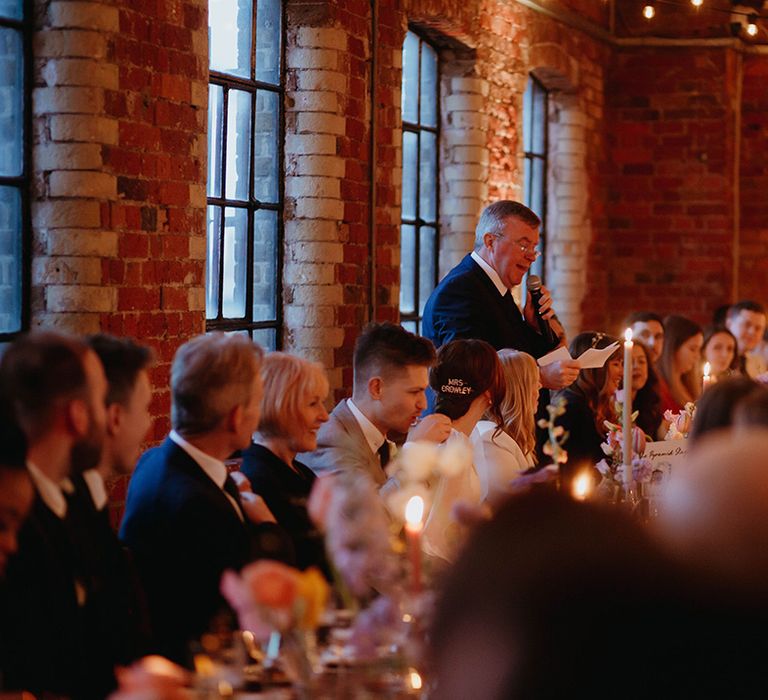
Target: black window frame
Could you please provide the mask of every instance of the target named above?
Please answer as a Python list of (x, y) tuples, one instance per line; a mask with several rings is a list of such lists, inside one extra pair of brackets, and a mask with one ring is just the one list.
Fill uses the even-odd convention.
[[(538, 161), (541, 165), (541, 180), (540, 185), (542, 196), (542, 202), (541, 211), (536, 211), (541, 220), (540, 237), (537, 249), (541, 254), (535, 263), (531, 266), (533, 274), (537, 274), (536, 269), (543, 282), (546, 278), (547, 209), (548, 205), (548, 194), (547, 181), (549, 164), (548, 160), (549, 144), (549, 92), (540, 80), (530, 73), (526, 91), (531, 90), (531, 102), (532, 108), (526, 113), (523, 109), (524, 149), (524, 159), (527, 164), (523, 171), (528, 177), (524, 175), (523, 190), (523, 203), (535, 211), (532, 200), (534, 171), (534, 162)], [(525, 133), (533, 134), (535, 121), (538, 116), (542, 119), (541, 127), (544, 135), (542, 152), (535, 150), (532, 135), (530, 140), (530, 149), (525, 148)], [(535, 107), (537, 98), (543, 100), (540, 110)]]
[(22, 37), (23, 75), (23, 100), (22, 173), (17, 176), (0, 176), (0, 186), (14, 187), (19, 190), (21, 206), (20, 219), (21, 226), (20, 239), (21, 247), (19, 263), (21, 267), (20, 282), (20, 328), (16, 331), (0, 332), (0, 343), (10, 342), (30, 329), (31, 263), (31, 219), (30, 186), (32, 162), (32, 127), (31, 123), (33, 76), (33, 53), (32, 49), (33, 31), (33, 0), (25, 0), (22, 4), (22, 19), (18, 20), (0, 16), (0, 27), (13, 29), (19, 31)]
[[(410, 122), (402, 119), (403, 138), (400, 143), (404, 153), (403, 143), (406, 132), (415, 133), (417, 137), (415, 216), (414, 218), (404, 218), (401, 211), (400, 223), (401, 239), (401, 262), (400, 269), (402, 289), (402, 228), (406, 225), (414, 226), (415, 260), (419, 262), (413, 266), (413, 312), (403, 312), (398, 301), (398, 308), (401, 325), (412, 324), (416, 333), (420, 333), (423, 315), (420, 311), (420, 307), (425, 300), (420, 298), (421, 237), (420, 232), (422, 226), (435, 227), (435, 241), (433, 265), (435, 278), (431, 281), (433, 290), (439, 280), (440, 222), (441, 103), (440, 99), (441, 61), (439, 48), (410, 26), (403, 41), (403, 48), (409, 32), (419, 39), (418, 80), (417, 78), (418, 92), (416, 112), (419, 118), (419, 123)], [(421, 157), (421, 132), (428, 132), (435, 135), (436, 147), (435, 178), (435, 222), (425, 221), (420, 215)], [(435, 127), (421, 125), (421, 53), (423, 44), (428, 45), (436, 54), (435, 98)], [(403, 77), (405, 74), (405, 65), (403, 65)]]
[[(222, 87), (222, 144), (220, 168), (221, 194), (225, 194), (227, 158), (227, 142), (229, 91), (233, 89), (251, 93), (250, 135), (248, 196), (246, 200), (231, 199), (223, 196), (213, 197), (207, 194), (206, 209), (211, 206), (220, 207), (222, 212), (219, 237), (218, 312), (215, 318), (208, 317), (206, 288), (206, 331), (247, 332), (252, 339), (255, 331), (274, 329), (275, 349), (282, 349), (283, 303), (284, 188), (285, 93), (286, 7), (281, 1), (281, 21), (279, 55), (279, 81), (277, 85), (255, 79), (256, 69), (258, 0), (252, 0), (251, 29), (250, 78), (245, 78), (210, 69), (208, 84)], [(254, 196), (254, 181), (253, 172), (255, 141), (256, 100), (258, 91), (267, 91), (277, 95), (278, 111), (277, 149), (278, 159), (277, 203), (262, 202)], [(224, 235), (225, 219), (224, 212), (228, 207), (247, 211), (245, 315), (242, 319), (223, 316), (224, 254)], [(276, 211), (277, 215), (275, 250), (275, 318), (271, 320), (253, 320), (254, 267), (254, 216), (256, 211)], [(206, 211), (206, 250), (208, 246), (208, 228)]]

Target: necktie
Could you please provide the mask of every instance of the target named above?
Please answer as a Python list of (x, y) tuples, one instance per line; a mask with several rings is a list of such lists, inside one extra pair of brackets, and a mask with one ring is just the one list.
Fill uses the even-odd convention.
[(388, 464), (390, 460), (390, 450), (389, 443), (386, 438), (383, 443), (380, 447), (377, 452), (379, 456), (380, 464), (383, 470), (385, 469)]
[(224, 483), (223, 489), (236, 503), (242, 517), (244, 514), (239, 491), (236, 484), (228, 473)]

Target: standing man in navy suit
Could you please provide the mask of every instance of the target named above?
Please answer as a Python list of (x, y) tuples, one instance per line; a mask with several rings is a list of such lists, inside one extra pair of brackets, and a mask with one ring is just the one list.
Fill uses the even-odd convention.
[[(438, 347), (456, 338), (484, 339), (497, 349), (512, 348), (539, 358), (554, 349), (554, 345), (540, 334), (537, 316), (529, 296), (524, 311), (520, 311), (511, 294), (512, 289), (519, 285), (538, 254), (535, 249), (539, 241), (540, 218), (532, 211), (518, 202), (503, 200), (487, 206), (477, 224), (474, 250), (446, 275), (433, 292), (426, 304), (423, 319), (423, 334)], [(540, 369), (542, 386), (547, 389), (559, 389), (570, 385), (577, 377), (579, 369), (574, 361), (558, 361)], [(555, 318), (550, 295), (543, 287), (539, 312), (549, 322), (560, 343), (564, 341), (564, 331)]]
[(238, 569), (257, 557), (291, 560), (285, 537), (261, 498), (239, 492), (223, 463), (235, 451), (247, 447), (259, 422), (262, 391), (260, 372), (262, 349), (247, 337), (214, 333), (195, 338), (178, 349), (171, 369), (172, 415), (173, 430), (163, 444), (144, 453), (130, 482), (120, 538), (131, 549), (146, 595), (154, 638), (153, 650), (181, 663), (188, 660), (189, 643), (208, 631), (216, 614), (226, 607), (219, 591), (221, 575), (227, 568)]

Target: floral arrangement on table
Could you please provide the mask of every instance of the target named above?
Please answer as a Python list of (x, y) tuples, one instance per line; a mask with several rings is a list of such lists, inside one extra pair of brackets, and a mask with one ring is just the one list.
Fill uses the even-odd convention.
[(244, 567), (239, 575), (230, 569), (223, 574), (220, 587), (222, 594), (236, 612), (241, 629), (251, 632), (258, 641), (267, 643), (267, 661), (272, 662), (281, 650), (285, 674), (301, 686), (311, 686), (311, 677), (319, 671), (314, 635), (327, 604), (330, 588), (319, 570), (310, 568), (303, 572), (278, 562), (269, 560), (260, 560)]
[[(619, 490), (625, 487), (624, 481), (623, 428), (623, 397), (618, 391), (615, 405), (617, 416), (617, 423), (604, 420), (604, 425), (607, 431), (605, 442), (600, 445), (606, 457), (595, 465), (603, 478), (600, 485), (600, 493), (614, 495)], [(647, 441), (647, 437), (643, 430), (635, 425), (638, 411), (631, 413), (630, 419), (632, 427), (632, 479), (635, 484), (644, 484), (650, 481), (652, 474), (652, 465), (650, 461), (643, 457)]]
[(696, 408), (694, 402), (688, 402), (679, 413), (674, 413), (668, 409), (664, 414), (664, 418), (670, 425), (664, 440), (679, 440), (687, 438), (689, 432), (692, 426)]
[(556, 425), (557, 418), (565, 414), (567, 401), (564, 397), (558, 397), (550, 404), (547, 407), (548, 418), (542, 418), (538, 420), (537, 425), (541, 428), (547, 430), (547, 440), (542, 449), (544, 454), (552, 458), (553, 465), (562, 464), (567, 462), (568, 457), (567, 452), (562, 446), (567, 440), (570, 434), (561, 426)]

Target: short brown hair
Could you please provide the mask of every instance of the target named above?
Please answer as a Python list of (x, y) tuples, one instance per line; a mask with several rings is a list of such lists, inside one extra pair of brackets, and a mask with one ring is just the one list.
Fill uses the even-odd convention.
[(385, 374), (393, 370), (402, 370), (408, 366), (415, 365), (428, 367), (434, 364), (436, 355), (432, 342), (425, 338), (413, 334), (396, 324), (386, 322), (369, 324), (358, 338), (355, 345), (353, 362), (354, 372), (354, 387), (359, 388), (374, 374)]
[(19, 424), (30, 441), (36, 440), (48, 431), (61, 404), (76, 399), (87, 399), (88, 383), (84, 366), (84, 359), (89, 350), (85, 344), (72, 336), (50, 331), (35, 331), (22, 336), (13, 342), (4, 353), (0, 365), (4, 393), (11, 401)]
[(108, 384), (108, 390), (106, 402), (108, 406), (115, 403), (126, 406), (130, 399), (140, 372), (148, 368), (153, 358), (153, 354), (150, 348), (139, 344), (128, 338), (122, 338), (106, 334), (97, 334), (86, 337), (86, 341), (92, 350), (97, 354), (103, 365)]
[(213, 431), (233, 408), (248, 403), (263, 356), (262, 348), (244, 335), (228, 335), (221, 332), (215, 332), (193, 338), (178, 349), (174, 358), (171, 370), (171, 382), (172, 402), (171, 416), (173, 428), (182, 435), (197, 435)]
[(306, 394), (317, 392), (323, 398), (328, 394), (329, 386), (323, 365), (287, 353), (273, 351), (265, 357), (261, 367), (261, 375), (264, 386), (261, 408), (261, 417), (258, 429), (260, 434), (266, 437), (282, 437), (290, 433), (291, 426), (296, 424), (299, 411), (299, 404)]

